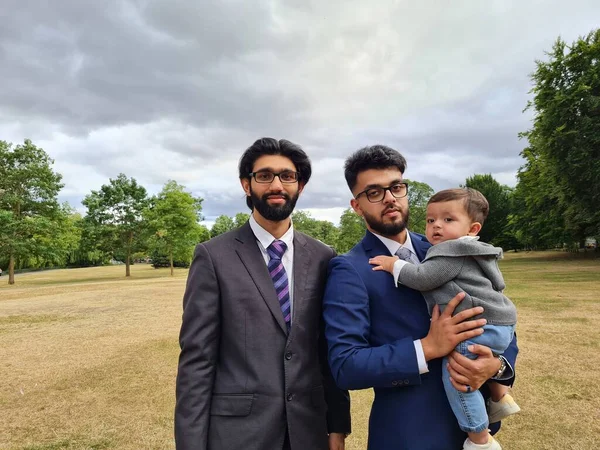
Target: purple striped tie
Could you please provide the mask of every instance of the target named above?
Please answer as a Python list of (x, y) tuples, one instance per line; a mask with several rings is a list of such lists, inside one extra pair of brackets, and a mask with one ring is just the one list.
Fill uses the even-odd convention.
[(287, 245), (282, 240), (276, 240), (271, 243), (267, 249), (267, 252), (270, 258), (268, 265), (268, 270), (271, 277), (272, 278), (282, 312), (288, 331), (290, 330), (291, 312), (288, 278), (281, 258), (287, 249)]

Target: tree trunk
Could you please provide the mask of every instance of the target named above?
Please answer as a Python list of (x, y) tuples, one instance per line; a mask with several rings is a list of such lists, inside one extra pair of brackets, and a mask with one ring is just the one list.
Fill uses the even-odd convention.
[(10, 255), (8, 271), (9, 275), (8, 285), (14, 285), (15, 283), (14, 275), (15, 263), (14, 255)]
[(126, 263), (126, 277), (130, 277), (131, 276), (130, 269), (130, 251), (128, 248), (127, 253), (125, 265)]
[(127, 249), (126, 262), (126, 277), (130, 277), (131, 275), (130, 268), (131, 246), (133, 238), (133, 233), (130, 232)]
[(174, 270), (173, 255), (173, 251), (171, 250), (169, 251), (170, 269), (170, 275), (173, 276), (174, 276)]
[[(8, 267), (9, 277), (8, 284), (10, 285), (14, 285), (15, 283), (15, 276), (14, 272), (15, 268), (15, 259), (14, 255), (13, 250), (11, 250), (9, 260), (9, 269)], [(21, 213), (20, 203), (18, 201), (17, 203), (14, 212), (14, 216), (17, 220), (20, 219)]]

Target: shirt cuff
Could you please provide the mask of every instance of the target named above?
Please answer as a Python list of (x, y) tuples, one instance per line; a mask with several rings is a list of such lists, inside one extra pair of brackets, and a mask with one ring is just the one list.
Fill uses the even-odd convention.
[(421, 340), (415, 340), (413, 341), (416, 353), (419, 371), (420, 376), (421, 375), (429, 372), (428, 366), (425, 358), (422, 346)]
[(409, 262), (402, 260), (398, 259), (400, 260), (395, 261), (393, 268), (393, 272), (394, 282), (397, 286), (400, 272), (404, 265), (409, 264), (411, 264)]

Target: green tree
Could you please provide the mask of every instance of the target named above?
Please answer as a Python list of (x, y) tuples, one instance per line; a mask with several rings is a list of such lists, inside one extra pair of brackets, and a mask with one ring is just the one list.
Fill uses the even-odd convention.
[(479, 191), (485, 196), (489, 204), (489, 214), (479, 235), (482, 241), (507, 248), (513, 248), (516, 246), (511, 243), (511, 235), (507, 228), (511, 211), (511, 201), (512, 189), (506, 185), (502, 185), (489, 174), (476, 174), (466, 179), (465, 186)]
[(232, 230), (236, 228), (234, 221), (231, 217), (224, 215), (219, 215), (216, 219), (214, 224), (210, 231), (211, 239), (219, 235)]
[(433, 194), (434, 190), (428, 184), (416, 181), (412, 181), (407, 179), (405, 181), (409, 183), (408, 194), (408, 199), (410, 211), (410, 222), (408, 225), (411, 231), (423, 234), (425, 233), (426, 217), (426, 206), (429, 199)]
[(68, 254), (65, 264), (71, 267), (84, 267), (102, 265), (108, 263), (111, 255), (96, 247), (97, 240), (93, 238), (93, 231), (89, 222), (84, 219), (79, 213), (73, 212), (68, 217), (72, 231), (73, 240), (77, 244), (72, 246)]
[(57, 266), (62, 267), (66, 266), (70, 256), (79, 246), (81, 238), (81, 233), (76, 221), (81, 219), (79, 214), (67, 203), (65, 203), (60, 206), (59, 212), (53, 221), (54, 233), (42, 235), (37, 237), (37, 241), (42, 247), (50, 250), (34, 257), (35, 261), (30, 267), (40, 267)]
[(16, 259), (32, 256), (43, 256), (53, 258), (58, 256), (55, 252), (60, 251), (60, 246), (56, 246), (52, 238), (55, 234), (57, 224), (62, 218), (63, 211), (57, 200), (58, 193), (63, 186), (61, 182), (62, 176), (52, 170), (52, 166), (54, 162), (43, 149), (37, 147), (28, 139), (21, 145), (14, 146), (4, 141), (0, 141), (0, 253), (8, 256), (8, 284), (14, 284), (14, 272)]
[(338, 253), (346, 253), (364, 237), (366, 228), (364, 221), (361, 217), (356, 214), (352, 208), (348, 208), (341, 214), (340, 221), (339, 232), (336, 246), (335, 247)]
[(116, 179), (109, 179), (109, 184), (103, 185), (99, 191), (93, 191), (81, 201), (87, 209), (86, 221), (91, 225), (92, 231), (97, 239), (97, 248), (111, 254), (113, 258), (123, 260), (126, 267), (126, 277), (130, 276), (131, 255), (139, 249), (144, 247), (144, 240), (145, 222), (143, 214), (149, 204), (146, 189), (133, 178), (128, 179), (122, 172)]
[(508, 223), (508, 230), (515, 238), (518, 243), (518, 247), (527, 250), (546, 249), (568, 242), (571, 238), (566, 235), (565, 230), (564, 218), (554, 206), (552, 198), (543, 189), (552, 189), (551, 180), (544, 180), (543, 178), (531, 177), (532, 171), (525, 176), (521, 176), (518, 184), (514, 191), (512, 198), (512, 212), (509, 216)]
[(314, 237), (322, 242), (335, 248), (338, 242), (339, 236), (339, 229), (331, 222), (324, 220), (318, 220), (317, 223), (316, 233)]
[[(525, 215), (532, 219), (537, 212), (547, 215), (545, 234), (568, 243), (582, 242), (586, 236), (600, 236), (600, 28), (579, 39), (570, 46), (559, 38), (555, 43), (547, 61), (536, 61), (536, 69), (531, 78), (534, 85), (532, 90), (533, 98), (526, 107), (534, 112), (533, 127), (520, 135), (528, 139), (529, 146), (521, 153), (526, 162), (519, 172), (519, 190), (526, 208)], [(562, 237), (553, 229), (559, 216), (564, 220)], [(544, 211), (542, 205), (549, 208)]]
[(211, 238), (210, 231), (207, 227), (201, 224), (200, 223), (199, 232), (198, 243), (201, 243), (207, 241)]
[(546, 162), (530, 155), (530, 148), (525, 148), (522, 153), (526, 158), (526, 163), (520, 170), (518, 174), (518, 182), (513, 195), (512, 213), (509, 219), (509, 224), (513, 233), (522, 247), (528, 250), (550, 248), (567, 243), (573, 243), (573, 238), (567, 230), (561, 208), (557, 207), (560, 189), (555, 184)]
[(309, 212), (305, 211), (297, 210), (292, 214), (292, 218), (294, 226), (294, 229), (300, 231), (313, 237), (316, 233), (318, 225), (317, 224), (317, 220), (312, 217)]
[(250, 216), (248, 213), (237, 213), (235, 216), (234, 220), (234, 224), (235, 228), (239, 228), (243, 225), (249, 220)]
[(309, 212), (297, 210), (293, 213), (292, 218), (294, 226), (294, 229), (302, 232), (328, 245), (335, 247), (337, 243), (338, 235), (338, 230), (333, 223), (325, 220), (318, 220), (312, 217)]
[(201, 220), (202, 199), (195, 197), (190, 193), (185, 191), (185, 187), (170, 179), (165, 185), (160, 193), (155, 197), (151, 199), (151, 207), (146, 210), (145, 216), (152, 234), (151, 245), (155, 248), (164, 248), (169, 259), (171, 276), (174, 276), (174, 256), (183, 254), (189, 262), (195, 244), (199, 241), (201, 233), (199, 221)]

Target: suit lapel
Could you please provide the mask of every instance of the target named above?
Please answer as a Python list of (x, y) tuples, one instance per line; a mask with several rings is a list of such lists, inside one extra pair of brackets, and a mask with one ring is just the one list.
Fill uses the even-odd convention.
[[(287, 335), (287, 329), (272, 280), (268, 272), (268, 270), (249, 223), (245, 223), (239, 230), (236, 240), (236, 252), (256, 286), (270, 311), (284, 333)], [(295, 277), (294, 284), (298, 280)]]
[(311, 256), (310, 252), (308, 248), (306, 239), (300, 233), (294, 232), (294, 245), (293, 268), (293, 313), (291, 330), (293, 331), (294, 327), (294, 319), (301, 317), (301, 313), (304, 306), (304, 301), (307, 285), (309, 281), (308, 271), (309, 271)]
[(387, 255), (391, 256), (389, 249), (385, 245), (385, 244), (371, 232), (367, 230), (365, 237), (363, 239), (362, 244), (366, 254), (371, 258), (376, 256), (383, 255)]

